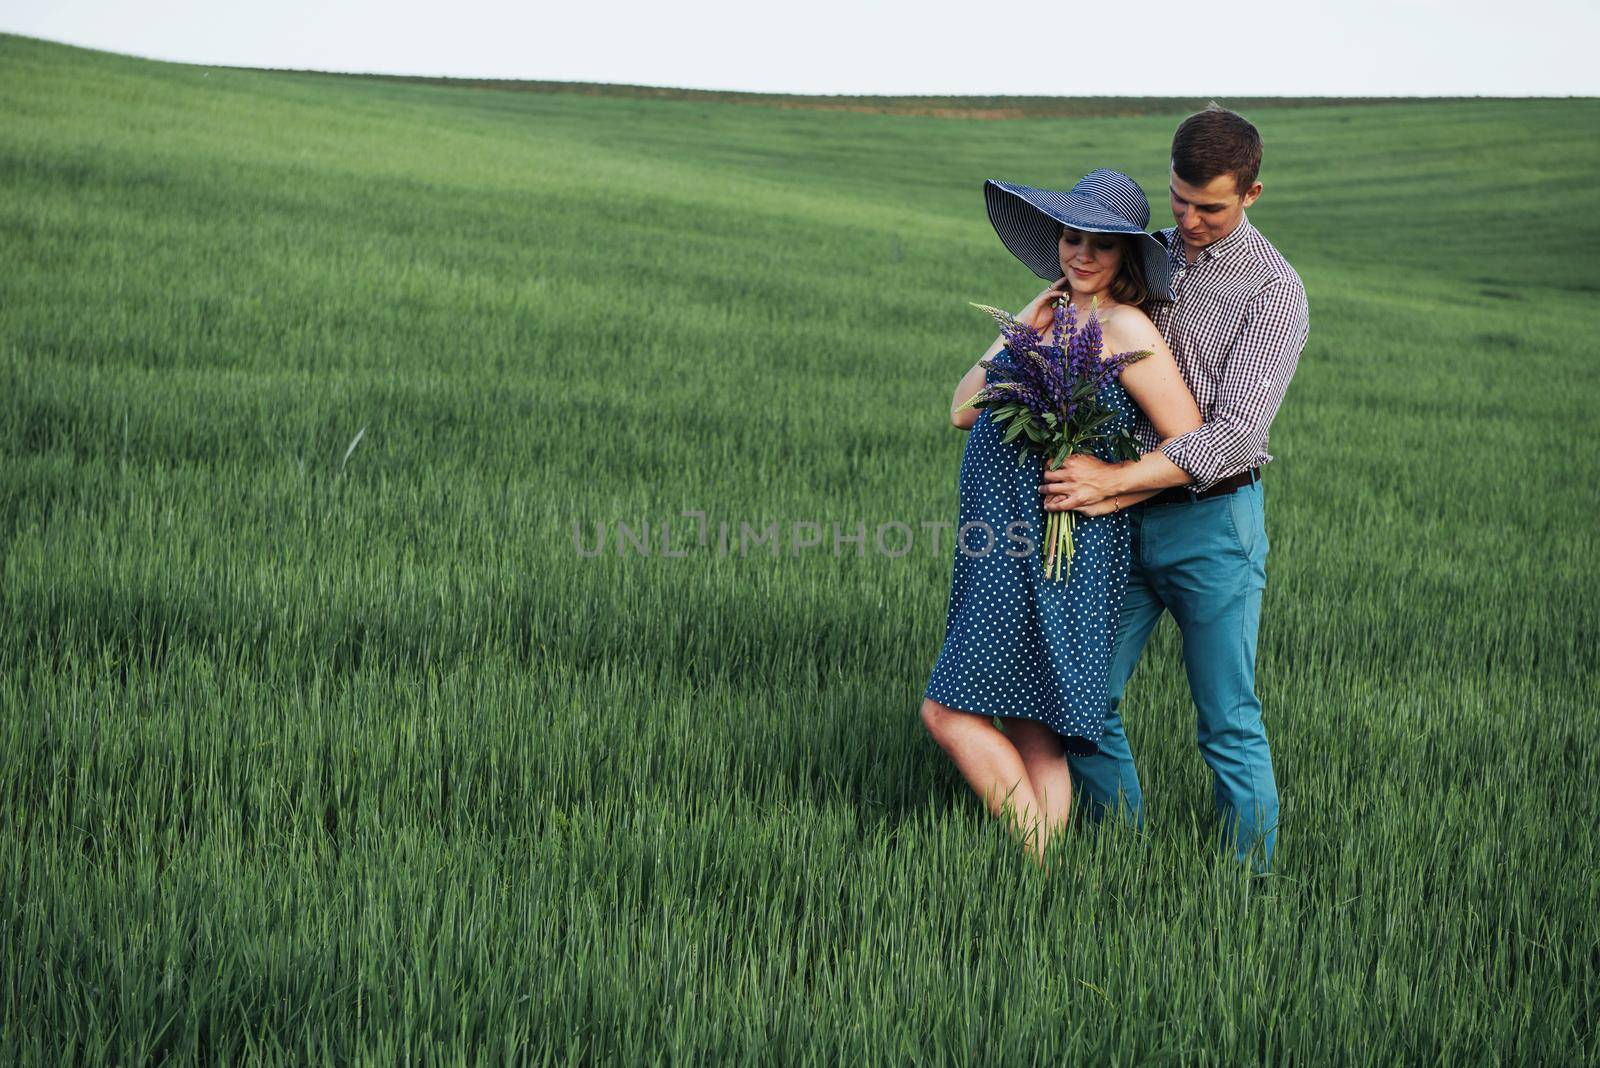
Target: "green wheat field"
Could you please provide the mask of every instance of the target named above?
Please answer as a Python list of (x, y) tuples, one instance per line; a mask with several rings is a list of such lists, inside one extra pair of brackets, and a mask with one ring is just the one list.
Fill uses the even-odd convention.
[[(1165, 153), (1173, 128), (1199, 101), (1068, 102), (831, 108), (728, 95), (440, 82), (175, 65), (0, 35), (0, 1061), (17, 1064), (116, 1063), (1492, 1064), (1596, 1061), (1600, 1012), (1600, 363), (1600, 100), (1238, 102), (1266, 139), (1265, 194), (1249, 216), (1297, 266), (1309, 291), (1312, 336), (1272, 434), (1259, 683), (1283, 804), (1275, 873), (1253, 878), (1218, 852), (1175, 626), (1163, 620), (1124, 706), (1150, 805), (1146, 832), (1077, 823), (1049, 876), (1032, 866), (924, 731), (916, 712), (942, 638), (953, 553), (920, 526), (955, 520), (963, 434), (947, 421), (950, 391), (994, 335), (973, 301), (1019, 308), (1043, 285), (1001, 247), (982, 210), (985, 177), (1065, 188), (1096, 166), (1130, 172), (1167, 223)], [(896, 521), (915, 529), (910, 552), (877, 552), (874, 531)], [(818, 523), (823, 545), (796, 551), (790, 530)], [(783, 540), (741, 544), (740, 523)]]

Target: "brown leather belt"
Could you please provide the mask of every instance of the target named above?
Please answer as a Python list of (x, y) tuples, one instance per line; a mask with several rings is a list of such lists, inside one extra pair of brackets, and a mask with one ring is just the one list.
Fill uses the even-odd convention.
[(1260, 479), (1260, 467), (1255, 467), (1220, 480), (1206, 490), (1197, 494), (1182, 486), (1168, 488), (1140, 503), (1147, 505), (1160, 505), (1191, 502), (1231, 493), (1242, 487)]

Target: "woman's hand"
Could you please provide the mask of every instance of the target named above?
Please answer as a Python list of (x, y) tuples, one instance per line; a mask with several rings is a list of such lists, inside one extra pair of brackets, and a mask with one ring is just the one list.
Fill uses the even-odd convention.
[(1063, 276), (1042, 291), (1021, 311), (1014, 317), (1020, 322), (1042, 333), (1053, 325), (1054, 310), (1053, 305), (1056, 300), (1066, 295), (1067, 278)]

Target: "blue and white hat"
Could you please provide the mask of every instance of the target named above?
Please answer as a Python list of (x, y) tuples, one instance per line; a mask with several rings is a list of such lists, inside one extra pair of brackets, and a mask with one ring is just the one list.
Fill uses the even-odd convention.
[(1052, 282), (1061, 277), (1058, 243), (1061, 223), (1082, 231), (1141, 235), (1134, 245), (1142, 254), (1142, 263), (1153, 297), (1172, 301), (1171, 268), (1165, 246), (1145, 229), (1149, 221), (1149, 205), (1143, 190), (1133, 179), (1115, 170), (1099, 169), (1086, 176), (1068, 193), (987, 179), (983, 185), (989, 219), (1006, 247), (1038, 276)]

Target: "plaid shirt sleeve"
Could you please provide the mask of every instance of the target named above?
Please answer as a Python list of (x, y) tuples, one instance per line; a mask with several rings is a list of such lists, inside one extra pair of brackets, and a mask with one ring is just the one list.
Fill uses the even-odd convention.
[(1283, 399), (1309, 333), (1308, 308), (1303, 286), (1293, 276), (1274, 279), (1253, 300), (1217, 384), (1217, 395), (1210, 418), (1199, 427), (1162, 445), (1161, 452), (1193, 478), (1188, 488), (1200, 493), (1221, 479), (1250, 468), (1266, 450), (1267, 430)]

